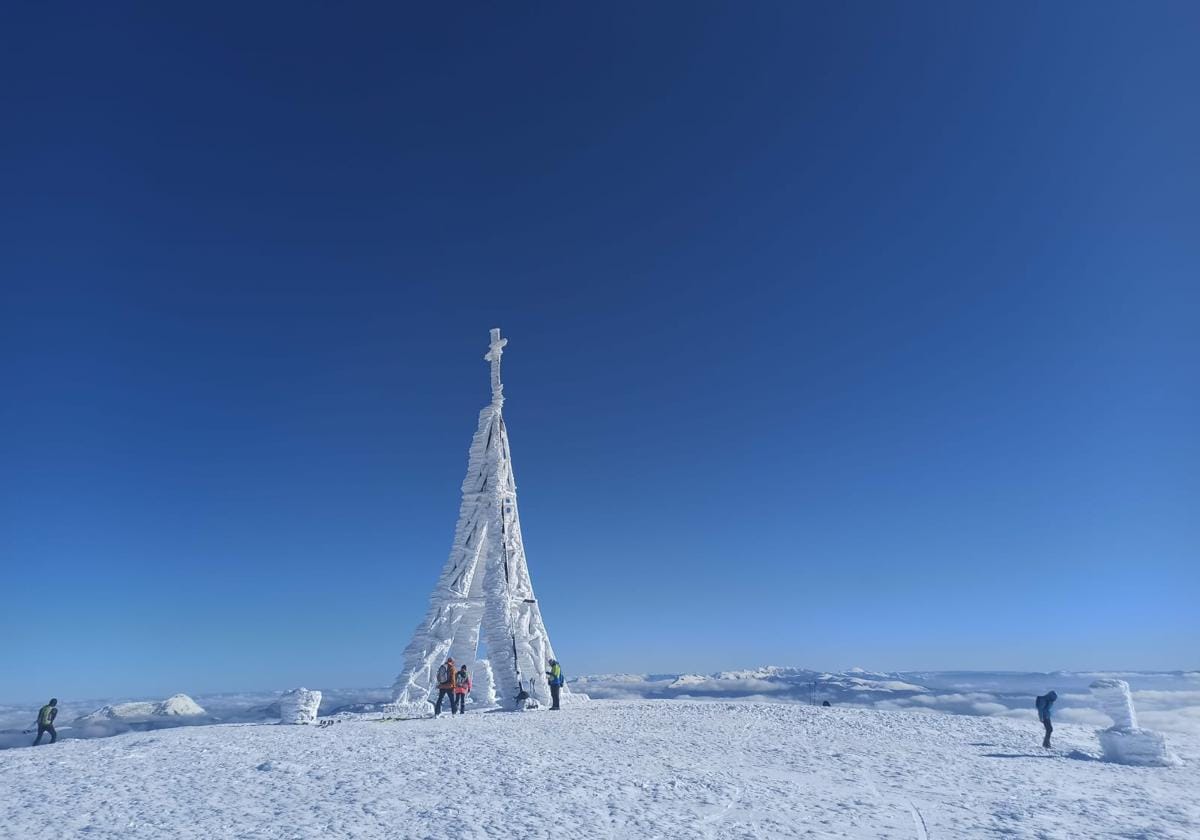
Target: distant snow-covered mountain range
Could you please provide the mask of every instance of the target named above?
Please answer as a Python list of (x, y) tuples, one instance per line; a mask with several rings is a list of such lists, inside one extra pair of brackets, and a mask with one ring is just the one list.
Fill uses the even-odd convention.
[(77, 719), (76, 723), (87, 723), (117, 720), (139, 720), (148, 718), (205, 716), (205, 710), (186, 694), (177, 694), (160, 702), (142, 701), (108, 704)]
[(858, 668), (836, 674), (792, 667), (766, 666), (757, 669), (718, 672), (709, 674), (630, 675), (626, 674), (585, 676), (571, 683), (575, 688), (598, 699), (632, 697), (650, 699), (703, 698), (775, 700), (783, 702), (819, 703), (827, 700), (869, 702), (886, 698), (919, 694), (927, 690), (924, 686), (912, 683), (899, 674), (872, 673)]
[(1097, 708), (1087, 687), (1096, 679), (1115, 676), (1130, 682), (1140, 716), (1148, 726), (1171, 731), (1200, 732), (1200, 671), (1144, 672), (1139, 671), (979, 672), (964, 671), (872, 672), (857, 668), (841, 672), (825, 672), (801, 668), (769, 666), (756, 669), (700, 674), (618, 674), (581, 677), (570, 685), (596, 699), (678, 699), (830, 704), (882, 709), (1035, 719), (1034, 697), (1053, 689), (1060, 695), (1055, 717), (1063, 721), (1104, 727), (1112, 724)]
[[(1035, 719), (1033, 698), (1053, 688), (1060, 695), (1055, 717), (1064, 722), (1107, 727), (1110, 720), (1096, 708), (1087, 687), (1095, 679), (1115, 676), (1130, 682), (1140, 718), (1148, 727), (1169, 731), (1200, 733), (1200, 671), (1125, 672), (872, 672), (856, 668), (836, 673), (795, 667), (767, 666), (758, 668), (702, 674), (605, 674), (568, 679), (571, 688), (596, 700), (617, 699), (748, 701), (846, 706), (931, 713)], [(278, 720), (278, 691), (187, 696), (181, 693), (165, 700), (60, 700), (59, 738), (102, 737), (129, 731), (224, 723), (248, 723)], [(31, 737), (24, 731), (32, 725), (40, 703), (0, 705), (0, 748), (26, 745)], [(391, 699), (389, 689), (322, 689), (321, 715), (387, 702)]]

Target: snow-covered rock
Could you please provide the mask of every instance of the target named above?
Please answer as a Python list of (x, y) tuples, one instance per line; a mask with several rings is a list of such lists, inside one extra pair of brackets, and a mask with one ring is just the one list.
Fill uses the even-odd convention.
[(283, 693), (280, 698), (280, 723), (300, 725), (313, 723), (316, 719), (322, 696), (320, 691), (300, 687)]
[(1092, 694), (1104, 713), (1114, 720), (1114, 726), (1097, 732), (1106, 761), (1123, 764), (1157, 766), (1177, 766), (1182, 762), (1168, 747), (1164, 736), (1159, 732), (1139, 728), (1129, 685), (1123, 680), (1109, 678), (1097, 680), (1090, 685)]

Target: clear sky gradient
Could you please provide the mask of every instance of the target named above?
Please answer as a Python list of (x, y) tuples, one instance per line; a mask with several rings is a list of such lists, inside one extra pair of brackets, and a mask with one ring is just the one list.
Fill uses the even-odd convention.
[(374, 5), (313, 2), (277, 4), (7, 4), (0, 21), (0, 447), (0, 700), (390, 683), (450, 546), (469, 440), (487, 392), (487, 328), (504, 329), (506, 406), (531, 572), (553, 640), (569, 672), (705, 670), (773, 663), (832, 668), (1197, 668), (1200, 537), (1200, 7), (1193, 3), (726, 3)]

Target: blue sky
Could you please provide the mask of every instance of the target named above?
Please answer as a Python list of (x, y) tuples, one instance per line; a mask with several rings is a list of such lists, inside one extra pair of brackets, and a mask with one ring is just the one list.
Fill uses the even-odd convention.
[(832, 668), (1195, 668), (1200, 523), (1200, 292), (1199, 11), (1194, 4), (626, 4), (428, 9), (316, 3), (190, 8), (22, 4), (3, 12), (0, 114), (0, 556), (8, 583), (0, 616), (0, 700), (389, 683), (449, 548), (470, 435), (487, 394), (486, 329), (504, 329), (506, 404), (531, 572), (567, 672), (701, 670), (775, 663)]

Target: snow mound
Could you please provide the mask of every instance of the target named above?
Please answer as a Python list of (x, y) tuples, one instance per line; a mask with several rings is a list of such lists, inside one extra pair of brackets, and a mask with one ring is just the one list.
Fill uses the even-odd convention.
[(280, 724), (303, 725), (314, 723), (316, 719), (322, 696), (321, 692), (300, 687), (286, 692), (281, 695), (279, 703), (280, 709)]

